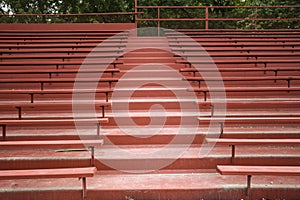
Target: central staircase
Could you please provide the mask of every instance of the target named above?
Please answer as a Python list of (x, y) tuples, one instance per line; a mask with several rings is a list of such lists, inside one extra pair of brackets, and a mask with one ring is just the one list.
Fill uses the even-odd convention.
[[(142, 172), (155, 171), (165, 168), (173, 168), (171, 164), (179, 158), (190, 145), (194, 145), (193, 150), (196, 151), (201, 142), (201, 134), (197, 134), (198, 123), (195, 108), (197, 109), (196, 100), (187, 89), (187, 82), (182, 79), (184, 78), (179, 72), (179, 65), (175, 64), (176, 59), (168, 46), (168, 40), (164, 37), (134, 37), (128, 39), (128, 44), (122, 59), (124, 63), (120, 68), (119, 79), (118, 83), (114, 86), (114, 92), (111, 97), (112, 107), (111, 113), (105, 114), (111, 119), (109, 123), (103, 126), (101, 131), (104, 135), (104, 147), (99, 150), (99, 160), (105, 163), (111, 163), (113, 168), (126, 172), (138, 171)], [(175, 168), (181, 169), (175, 163)]]

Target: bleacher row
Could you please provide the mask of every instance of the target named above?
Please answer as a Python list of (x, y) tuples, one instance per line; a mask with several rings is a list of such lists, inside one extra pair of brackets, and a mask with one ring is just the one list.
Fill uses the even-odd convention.
[[(220, 139), (206, 139), (206, 143), (216, 143), (216, 145), (231, 145), (231, 163), (237, 165), (218, 165), (216, 170), (223, 175), (247, 175), (247, 181), (246, 198), (253, 199), (260, 198), (251, 196), (251, 178), (255, 175), (299, 176), (299, 158), (290, 164), (277, 162), (265, 166), (260, 162), (250, 161), (249, 167), (235, 161), (236, 147), (242, 145), (257, 146), (281, 146), (296, 147), (300, 145), (299, 133), (289, 132), (289, 127), (299, 127), (299, 71), (299, 53), (298, 48), (300, 35), (298, 31), (228, 31), (204, 31), (184, 30), (183, 33), (194, 39), (192, 40), (171, 31), (166, 33), (171, 46), (174, 52), (181, 55), (184, 59), (180, 58), (175, 62), (187, 65), (179, 71), (185, 74), (185, 80), (189, 81), (196, 86), (190, 91), (199, 93), (199, 106), (209, 111), (198, 118), (201, 123), (220, 123)], [(198, 48), (199, 43), (205, 50), (217, 66), (217, 71), (221, 73), (223, 83), (225, 88), (208, 87), (207, 82), (220, 82), (220, 77), (210, 77), (208, 72), (216, 72), (209, 59), (205, 60), (206, 55)], [(215, 108), (219, 104), (226, 104), (226, 118), (222, 115), (215, 114)], [(230, 134), (230, 128), (246, 128), (247, 132), (244, 136)], [(211, 99), (208, 93), (223, 92), (226, 91), (226, 99)], [(201, 65), (201, 68), (194, 68), (193, 64)], [(271, 132), (261, 133), (267, 130)], [(286, 197), (282, 194), (281, 198)]]
[[(98, 73), (100, 65), (109, 65), (100, 79), (76, 79), (77, 73), (82, 62), (94, 47), (106, 39), (133, 26), (104, 25), (96, 30), (88, 30), (84, 27), (65, 31), (47, 29), (41, 30), (13, 30), (9, 28), (0, 30), (0, 106), (1, 114), (0, 125), (2, 129), (0, 176), (3, 189), (0, 194), (3, 198), (16, 199), (25, 194), (30, 199), (40, 198), (33, 193), (44, 183), (41, 179), (28, 186), (29, 190), (11, 191), (11, 185), (27, 183), (14, 179), (57, 178), (82, 178), (83, 190), (75, 189), (73, 193), (67, 189), (57, 192), (56, 199), (63, 199), (65, 194), (70, 199), (123, 199), (128, 196), (141, 199), (171, 199), (167, 191), (175, 191), (176, 199), (207, 197), (213, 199), (219, 194), (227, 200), (234, 194), (239, 198), (259, 199), (263, 197), (293, 199), (299, 192), (298, 185), (291, 189), (290, 185), (297, 185), (300, 172), (299, 147), (300, 95), (300, 61), (299, 56), (300, 32), (295, 30), (275, 31), (223, 31), (181, 30), (181, 32), (191, 37), (205, 49), (217, 65), (225, 87), (227, 108), (225, 122), (214, 109), (225, 100), (214, 101), (210, 97), (210, 92), (223, 92), (222, 88), (207, 88), (207, 82), (219, 81), (218, 77), (202, 77), (201, 71), (209, 73), (208, 62), (199, 58), (198, 48), (172, 32), (165, 32), (165, 37), (132, 37), (125, 33), (106, 44), (98, 51), (93, 51), (92, 57), (96, 59), (84, 73), (88, 74)], [(196, 117), (199, 121), (200, 132), (189, 134), (196, 137), (186, 155), (163, 169), (144, 178), (136, 174), (133, 178), (118, 172), (98, 161), (103, 158), (110, 159), (110, 146), (106, 144), (107, 140), (126, 149), (137, 149), (142, 152), (153, 150), (171, 141), (175, 133), (171, 131), (142, 139), (128, 136), (119, 131), (112, 116), (110, 98), (120, 77), (133, 67), (146, 63), (162, 63), (176, 69), (193, 87), (191, 91), (197, 95), (201, 115)], [(140, 91), (133, 99), (134, 120), (141, 124), (148, 124), (146, 112), (151, 104), (160, 103), (170, 110), (170, 114), (165, 124), (172, 129), (178, 125), (181, 117), (173, 113), (178, 113), (178, 102), (174, 102), (172, 95), (160, 88), (151, 86)], [(89, 116), (75, 120), (86, 124), (86, 135), (79, 137), (76, 133), (72, 111), (72, 97), (75, 80), (81, 82), (98, 82), (98, 87), (95, 91), (90, 89), (81, 89), (78, 93), (96, 93), (95, 107), (99, 115), (96, 120)], [(256, 175), (260, 175), (268, 181), (272, 175), (272, 181), (277, 182), (279, 176), (290, 175), (282, 185), (275, 188), (284, 196), (278, 197), (277, 193), (261, 191), (260, 181), (250, 179)], [(141, 49), (122, 55), (123, 51), (129, 42), (142, 48), (148, 44), (159, 47), (164, 43), (168, 44), (174, 54), (153, 49)], [(211, 180), (208, 190), (217, 189), (217, 194), (211, 194), (201, 184), (191, 187), (188, 178), (197, 175)], [(209, 158), (200, 158), (194, 153), (200, 144), (217, 143)], [(217, 123), (220, 127), (220, 139), (205, 138), (205, 133), (210, 123)], [(243, 186), (236, 188), (236, 184), (243, 183), (243, 178), (232, 179), (225, 175), (238, 175), (247, 176), (246, 194)], [(187, 184), (183, 189), (180, 182), (175, 180), (179, 174)], [(149, 182), (169, 182), (174, 184), (161, 184), (158, 189)], [(44, 194), (47, 194), (48, 187), (54, 187), (59, 182), (53, 181), (53, 185), (47, 185)], [(105, 58), (116, 58), (115, 63), (107, 63)], [(220, 176), (216, 171), (222, 173), (221, 190), (218, 185)], [(203, 66), (200, 72), (192, 66), (196, 64)], [(148, 163), (143, 160), (139, 162), (133, 159), (124, 162)], [(78, 106), (91, 104), (91, 102), (79, 102)], [(60, 155), (52, 152), (58, 149), (63, 149)], [(93, 146), (101, 147), (95, 155)], [(76, 183), (69, 183), (68, 187), (77, 187)], [(151, 194), (137, 192), (152, 190)], [(186, 193), (190, 188), (196, 192)], [(89, 179), (88, 185), (85, 177), (93, 177)], [(111, 187), (122, 184), (120, 188)], [(177, 56), (178, 52), (182, 53), (182, 57)], [(163, 154), (158, 159), (165, 159)], [(89, 150), (84, 146), (92, 146)], [(231, 149), (223, 146), (230, 145)]]
[[(116, 25), (87, 30), (81, 25), (75, 25), (67, 30), (56, 30), (63, 28), (58, 25), (51, 30), (51, 25), (41, 27), (36, 30), (15, 29), (9, 25), (7, 29), (2, 29), (0, 33), (0, 50), (1, 102), (0, 106), (1, 112), (0, 126), (2, 127), (1, 151), (10, 151), (5, 157), (9, 159), (15, 150), (29, 149), (41, 153), (41, 149), (74, 148), (78, 151), (91, 151), (90, 156), (84, 158), (84, 162), (80, 162), (81, 158), (76, 158), (68, 164), (48, 164), (58, 162), (54, 160), (42, 163), (35, 167), (34, 161), (30, 164), (21, 161), (15, 165), (10, 163), (6, 166), (5, 161), (1, 165), (0, 179), (72, 178), (82, 178), (82, 190), (81, 199), (87, 199), (87, 193), (86, 177), (93, 177), (97, 171), (94, 165), (94, 148), (104, 143), (99, 137), (100, 131), (100, 124), (108, 123), (109, 119), (105, 117), (105, 108), (110, 107), (109, 97), (113, 91), (111, 87), (119, 79), (112, 77), (119, 72), (117, 65), (123, 63), (117, 60), (113, 63), (106, 62), (106, 58), (117, 58), (126, 45), (128, 33), (121, 34), (89, 54), (99, 43), (123, 31)], [(95, 127), (97, 134), (85, 136), (86, 140), (75, 135), (51, 135), (51, 128), (74, 126), (76, 121), (88, 127)], [(96, 120), (89, 116), (74, 120), (72, 114), (72, 106), (95, 105), (99, 115)], [(103, 72), (103, 77), (96, 79), (75, 79), (83, 61), (88, 55), (98, 61), (87, 64), (91, 67), (81, 73), (88, 74)], [(73, 92), (80, 94), (96, 93), (97, 97), (96, 102), (89, 101), (75, 103), (71, 101)], [(73, 90), (74, 82), (99, 82), (99, 87), (95, 90), (89, 89)], [(32, 134), (32, 127), (48, 127), (48, 133), (41, 137), (42, 133), (36, 135)], [(13, 127), (25, 132), (19, 135), (15, 133)], [(101, 65), (110, 67), (103, 71), (98, 69)], [(31, 127), (31, 131), (24, 131), (24, 127)], [(19, 198), (13, 196), (7, 198)], [(126, 29), (131, 27), (126, 25)], [(88, 145), (92, 147), (87, 149)]]

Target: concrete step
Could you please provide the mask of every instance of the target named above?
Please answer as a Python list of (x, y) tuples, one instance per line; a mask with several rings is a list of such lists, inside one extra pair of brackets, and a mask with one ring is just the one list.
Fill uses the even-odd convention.
[[(186, 137), (194, 137), (193, 144), (201, 144), (208, 130), (208, 126), (198, 127), (198, 131), (184, 133), (178, 132), (179, 128), (179, 125), (175, 126), (164, 126), (163, 129), (159, 128), (160, 132), (154, 133), (149, 127), (148, 133), (145, 131), (140, 131), (133, 135), (129, 135), (123, 131), (118, 127), (105, 125), (101, 125), (100, 134), (105, 140), (104, 144), (108, 144), (107, 138), (113, 143), (117, 145), (122, 145), (153, 144), (168, 144), (175, 136), (184, 138), (178, 142), (179, 144), (183, 142)], [(62, 140), (85, 139), (91, 140), (99, 138), (97, 135), (95, 128), (91, 127), (86, 128), (77, 133), (76, 127), (66, 126), (58, 126), (54, 127), (44, 126), (23, 126), (21, 131), (19, 126), (8, 126), (7, 139), (9, 141), (36, 140)], [(299, 130), (299, 126), (284, 124), (286, 125), (282, 125), (261, 125), (227, 126), (224, 127), (224, 132), (222, 137), (227, 138), (258, 138), (262, 139), (267, 138), (299, 138), (300, 131)]]
[[(73, 152), (56, 152), (56, 150), (61, 150), (62, 148), (55, 147), (57, 148), (43, 150), (39, 149), (7, 150), (1, 150), (0, 168), (1, 170), (8, 169), (24, 169), (55, 168), (74, 167), (76, 166), (81, 167), (85, 167), (90, 166), (91, 161), (90, 160), (90, 153), (86, 150), (82, 149), (82, 151), (77, 150)], [(64, 149), (70, 149), (69, 147)]]
[[(198, 131), (184, 133), (180, 132), (180, 127), (170, 126), (166, 126), (162, 128), (160, 132), (154, 132), (157, 130), (149, 128), (148, 133), (145, 131), (137, 131), (137, 133), (128, 134), (128, 132), (125, 132), (117, 127), (102, 126), (101, 135), (104, 140), (104, 144), (108, 144), (112, 143), (116, 145), (120, 145), (157, 144), (167, 144), (171, 142), (175, 137), (182, 138), (172, 142), (175, 142), (181, 144), (189, 138), (193, 138), (192, 144), (202, 144), (209, 128), (207, 127), (198, 128)], [(225, 127), (224, 132), (222, 136), (224, 138), (247, 138), (258, 139), (271, 138), (275, 139), (286, 138), (298, 138), (300, 134), (299, 127), (291, 126), (276, 126), (270, 127), (253, 126), (249, 127)], [(135, 128), (138, 130), (138, 127)]]
[(158, 63), (161, 66), (165, 66), (170, 67), (174, 69), (179, 71), (179, 69), (183, 67), (185, 65), (179, 64), (177, 64), (173, 62), (154, 62), (152, 59), (153, 63), (142, 63), (139, 61), (135, 63), (129, 62), (131, 63), (124, 63), (124, 65), (120, 66), (119, 67), (122, 73), (123, 72), (127, 72), (129, 70), (133, 69), (135, 67), (139, 66), (143, 66), (145, 64), (148, 66), (152, 64), (154, 65), (152, 66), (157, 66)]
[[(215, 169), (217, 164), (231, 164), (231, 148), (226, 146), (202, 147), (199, 145), (191, 145), (187, 144), (183, 145), (170, 144), (168, 145), (107, 145), (95, 149), (95, 166), (100, 170), (113, 170), (123, 171), (148, 172), (161, 169), (191, 170), (204, 169)], [(1, 151), (0, 169), (22, 169), (49, 168), (76, 167), (90, 166), (90, 154), (87, 150), (80, 151), (75, 149), (74, 151), (67, 151), (71, 148), (64, 148), (65, 152), (56, 152), (62, 148), (46, 149), (45, 150), (37, 149), (5, 151)], [(251, 146), (236, 146), (236, 155), (233, 162), (239, 165), (292, 165), (296, 166), (300, 164), (299, 155), (299, 147)]]
[[(142, 64), (153, 63), (175, 63), (176, 59), (171, 57), (133, 57), (129, 56), (131, 57), (126, 57), (122, 58), (122, 62), (123, 60), (125, 64), (132, 63), (140, 63), (142, 66)], [(123, 67), (118, 66), (121, 68)]]
[[(100, 151), (95, 154), (98, 161), (95, 162), (96, 168), (105, 170), (110, 169), (117, 169), (123, 171), (149, 171), (161, 169), (174, 169), (178, 170), (187, 169), (215, 169), (217, 164), (231, 164), (231, 147), (218, 146), (214, 147), (210, 153), (206, 156), (206, 151), (205, 147), (201, 149), (199, 145), (194, 145), (186, 150), (189, 145), (181, 146), (171, 145), (167, 146), (163, 145), (149, 145), (125, 146), (117, 145), (119, 146), (105, 147), (101, 148)], [(233, 160), (234, 164), (243, 165), (300, 165), (299, 156), (299, 148), (295, 147), (291, 147), (249, 146), (238, 146), (236, 150), (236, 156)]]
[[(190, 170), (174, 170), (164, 171), (166, 170), (154, 173), (138, 174), (131, 174), (99, 171), (95, 177), (91, 178), (87, 178), (87, 196), (89, 200), (103, 199), (112, 200), (123, 200), (148, 199), (175, 200), (188, 199), (192, 200), (207, 199), (246, 199), (246, 176), (222, 176), (214, 171)], [(4, 199), (12, 199), (39, 200), (42, 196), (44, 200), (49, 200), (53, 199), (62, 200), (66, 199), (66, 196), (71, 200), (81, 199), (82, 192), (81, 181), (61, 178), (63, 179), (35, 179), (34, 181), (28, 180), (3, 180), (0, 182), (2, 190), (0, 196)], [(262, 176), (253, 176), (251, 194), (253, 199), (279, 199), (283, 197), (286, 199), (297, 200), (299, 195), (299, 190), (298, 177)]]
[(149, 51), (151, 50), (147, 51), (141, 51), (137, 50), (139, 51), (133, 51), (125, 54), (124, 56), (125, 58), (129, 57), (127, 58), (134, 57), (158, 57), (156, 58), (165, 57), (173, 57), (174, 54), (170, 52), (155, 50)]

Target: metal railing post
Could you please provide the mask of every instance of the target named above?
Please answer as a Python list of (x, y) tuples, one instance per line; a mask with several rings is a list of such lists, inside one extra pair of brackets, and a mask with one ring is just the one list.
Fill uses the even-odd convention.
[(157, 35), (159, 38), (160, 34), (160, 7), (157, 7), (157, 16), (158, 22), (157, 20), (158, 31), (158, 35)]
[(209, 15), (209, 8), (207, 5), (205, 8), (205, 30), (208, 30), (209, 28), (209, 19), (208, 21)]
[(255, 8), (254, 19), (254, 29), (257, 30), (257, 8)]
[(136, 28), (137, 28), (138, 22), (137, 18), (138, 19), (137, 13), (138, 9), (138, 0), (135, 0), (134, 3), (134, 9), (135, 13), (134, 16), (134, 20)]

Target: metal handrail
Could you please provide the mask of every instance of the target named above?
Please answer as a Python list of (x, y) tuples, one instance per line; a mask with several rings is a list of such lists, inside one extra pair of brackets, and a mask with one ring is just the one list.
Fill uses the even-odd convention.
[(143, 12), (112, 12), (110, 13), (89, 13), (71, 14), (39, 14), (40, 13), (36, 14), (0, 14), (0, 18), (2, 16), (14, 16), (18, 17), (31, 16), (42, 16), (55, 17), (59, 17), (63, 16), (66, 17), (71, 16), (69, 17), (78, 16), (99, 16), (116, 15), (130, 15), (143, 14)]
[[(282, 8), (280, 9), (293, 8), (300, 9), (300, 6), (138, 6), (136, 1), (135, 10), (137, 13), (139, 8), (140, 9), (157, 9), (157, 18), (138, 18), (138, 15), (135, 15), (135, 21), (157, 21), (158, 33), (161, 26), (160, 22), (163, 21), (205, 21), (205, 30), (209, 30), (209, 21), (242, 21), (240, 20), (249, 21), (253, 21), (254, 23), (254, 29), (257, 29), (256, 24), (257, 21), (285, 21), (283, 20), (290, 21), (300, 21), (300, 17), (286, 18), (258, 18), (256, 13), (254, 17), (236, 18), (210, 18), (209, 15), (209, 10), (215, 8), (219, 8), (229, 9), (227, 8), (235, 9), (240, 8), (251, 9), (255, 9), (257, 12), (257, 9), (272, 8)], [(203, 18), (161, 18), (161, 9), (205, 9), (205, 17)]]
[(178, 8), (176, 9), (181, 8), (300, 8), (300, 6), (135, 6), (138, 8)]

